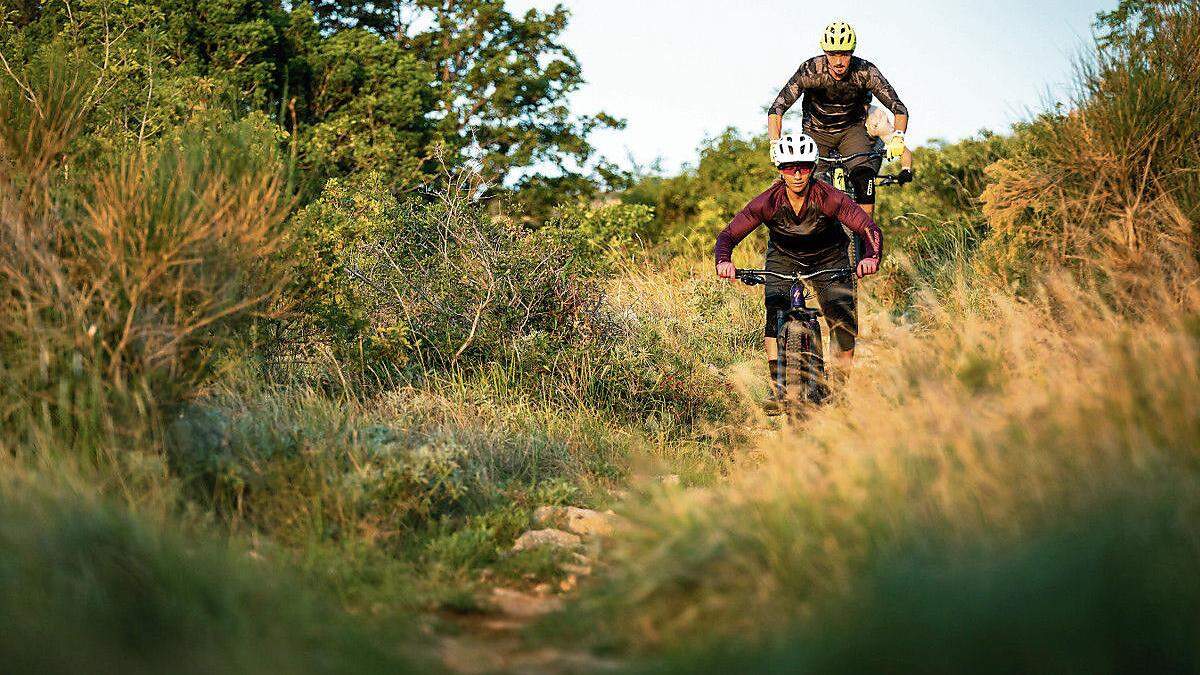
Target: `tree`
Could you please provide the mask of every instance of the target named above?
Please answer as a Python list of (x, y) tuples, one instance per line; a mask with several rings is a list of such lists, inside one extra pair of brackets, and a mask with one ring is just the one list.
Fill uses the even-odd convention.
[(289, 145), (296, 164), (303, 172), (301, 187), (312, 195), (328, 177), (373, 169), (402, 189), (428, 179), (434, 97), (430, 91), (431, 69), (401, 44), (358, 28), (323, 34), (309, 5), (285, 9), (275, 0), (75, 0), (70, 3), (43, 3), (8, 13), (0, 41), (0, 53), (25, 63), (41, 52), (63, 47), (95, 65), (98, 83), (90, 98), (93, 109), (90, 127), (80, 141), (100, 154), (155, 140), (200, 117), (219, 116), (240, 118), (253, 113), (265, 114), (277, 124), (280, 143)]
[(567, 98), (584, 83), (577, 59), (560, 41), (570, 14), (561, 4), (548, 12), (531, 10), (518, 18), (504, 8), (503, 0), (317, 0), (315, 13), (326, 31), (360, 27), (397, 41), (433, 69), (435, 134), (453, 158), (475, 162), (485, 179), (495, 182), (511, 179), (516, 169), (550, 164), (565, 176), (578, 176), (594, 153), (587, 137), (599, 127), (620, 128), (624, 123), (606, 114), (574, 115), (568, 107)]

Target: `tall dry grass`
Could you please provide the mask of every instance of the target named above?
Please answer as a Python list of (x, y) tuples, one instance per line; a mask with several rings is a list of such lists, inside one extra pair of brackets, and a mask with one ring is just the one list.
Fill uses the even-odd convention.
[(1158, 2), (1120, 21), (1124, 14), (1114, 13), (1098, 25), (1102, 40), (1093, 57), (1081, 62), (1077, 79), (1077, 102), (1070, 114), (1042, 117), (1028, 127), (1024, 150), (987, 168), (990, 182), (981, 199), (992, 230), (975, 271), (1008, 282), (1032, 282), (1044, 266), (1067, 266), (1107, 293), (1126, 311), (1144, 312), (1186, 304), (1194, 281), (1188, 261), (1196, 258), (1188, 244), (1195, 235), (1195, 220), (1200, 214), (1200, 80), (1200, 9), (1188, 2)]
[(273, 265), (288, 204), (281, 175), (270, 153), (243, 127), (187, 131), (155, 148), (134, 148), (114, 166), (92, 166), (73, 156), (71, 149), (87, 118), (85, 68), (62, 55), (37, 61), (6, 79), (0, 87), (0, 359), (0, 419), (6, 456), (76, 455), (85, 464), (122, 465), (121, 455), (155, 448), (158, 418), (187, 398), (211, 371), (212, 358), (224, 340), (243, 328), (247, 318), (275, 303), (284, 279)]
[[(865, 311), (866, 341), (842, 396), (794, 432), (763, 440), (724, 486), (711, 490), (668, 492), (631, 515), (635, 524), (618, 553), (610, 584), (584, 605), (614, 619), (608, 639), (641, 647), (692, 645), (697, 641), (784, 643), (780, 651), (742, 652), (742, 670), (769, 672), (787, 666), (828, 673), (875, 669), (1119, 672), (1134, 662), (1165, 668), (1194, 667), (1200, 647), (1200, 591), (1188, 572), (1200, 563), (1200, 308), (1195, 154), (1200, 133), (1194, 106), (1175, 107), (1195, 96), (1200, 14), (1194, 3), (1158, 3), (1145, 11), (1143, 25), (1085, 67), (1078, 112), (1037, 122), (1042, 128), (990, 169), (984, 211), (993, 229), (976, 257), (959, 262), (954, 279), (922, 293), (917, 323), (895, 323), (882, 307)], [(671, 662), (667, 670), (716, 671), (731, 665), (705, 649), (703, 658)]]

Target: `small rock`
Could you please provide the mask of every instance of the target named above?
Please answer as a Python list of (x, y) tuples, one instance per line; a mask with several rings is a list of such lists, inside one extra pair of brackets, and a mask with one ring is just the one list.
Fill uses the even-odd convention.
[(667, 486), (677, 486), (681, 484), (681, 480), (679, 475), (675, 474), (661, 476), (659, 480), (662, 485)]
[(550, 595), (553, 589), (552, 585), (549, 583), (543, 582), (534, 587), (533, 592), (540, 596), (546, 596)]
[(556, 611), (562, 608), (562, 600), (556, 597), (539, 597), (511, 589), (501, 588), (494, 588), (492, 594), (492, 601), (501, 612), (511, 617), (524, 618), (533, 618)]
[(567, 530), (582, 535), (605, 536), (611, 534), (613, 529), (612, 519), (609, 515), (592, 510), (573, 507), (566, 507)]
[(512, 551), (516, 552), (528, 550), (543, 546), (551, 546), (561, 548), (573, 548), (581, 545), (582, 541), (578, 535), (555, 529), (530, 530), (522, 534), (515, 542)]
[(585, 556), (575, 552), (572, 556), (572, 562), (560, 565), (561, 570), (575, 577), (584, 576), (589, 576), (592, 572), (592, 567), (591, 560)]
[(573, 578), (581, 576), (589, 576), (592, 572), (591, 566), (570, 564), (565, 564), (561, 566), (561, 570), (568, 573)]
[(540, 506), (535, 510), (533, 518), (535, 524), (545, 527), (550, 526), (560, 519), (563, 513), (563, 508), (556, 506)]

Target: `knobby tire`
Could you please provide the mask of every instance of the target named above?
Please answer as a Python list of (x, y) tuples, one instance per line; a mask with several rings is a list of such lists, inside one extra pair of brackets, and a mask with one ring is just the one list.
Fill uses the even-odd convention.
[(786, 409), (791, 417), (799, 415), (810, 405), (820, 404), (825, 398), (824, 367), (819, 323), (815, 319), (809, 322), (798, 319), (787, 319), (779, 332), (780, 359), (784, 382), (783, 391)]

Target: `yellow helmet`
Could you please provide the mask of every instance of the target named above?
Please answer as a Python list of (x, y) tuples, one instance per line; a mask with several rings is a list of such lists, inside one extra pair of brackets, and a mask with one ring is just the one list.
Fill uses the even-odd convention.
[(820, 45), (821, 50), (828, 52), (846, 51), (851, 52), (856, 49), (856, 35), (853, 29), (847, 22), (838, 20), (828, 25), (825, 30)]

